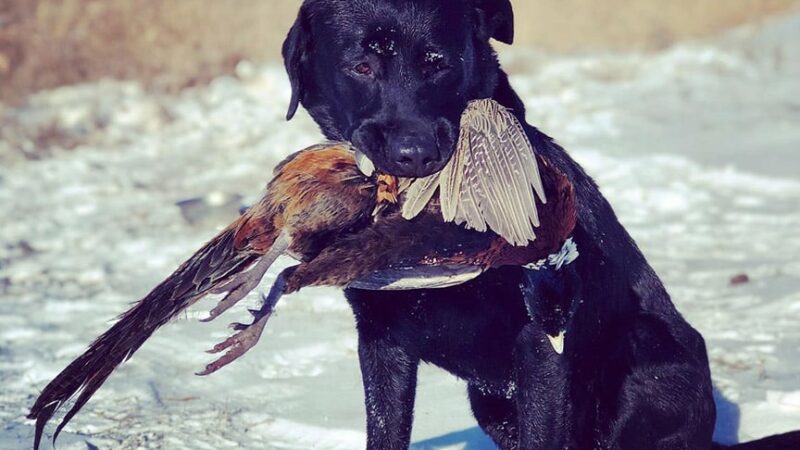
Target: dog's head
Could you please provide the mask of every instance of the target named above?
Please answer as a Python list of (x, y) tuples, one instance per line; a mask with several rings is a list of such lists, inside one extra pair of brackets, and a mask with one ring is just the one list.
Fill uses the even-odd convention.
[(513, 13), (509, 0), (306, 0), (283, 46), (283, 54), (293, 91), (287, 118), (291, 119), (300, 103), (305, 107), (329, 139), (352, 141), (380, 170), (397, 176), (420, 177), (436, 172), (446, 164), (455, 149), (460, 115), (469, 100), (492, 97), (498, 83), (499, 69), (496, 57), (489, 43), (490, 37), (509, 44), (513, 41)]

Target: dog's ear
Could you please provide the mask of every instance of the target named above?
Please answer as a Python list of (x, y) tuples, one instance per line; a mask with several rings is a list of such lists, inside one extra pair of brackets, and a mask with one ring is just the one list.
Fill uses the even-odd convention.
[(303, 68), (306, 62), (308, 53), (311, 43), (310, 29), (306, 7), (302, 6), (296, 20), (292, 26), (283, 44), (282, 51), (285, 66), (291, 85), (292, 93), (286, 119), (291, 120), (296, 112), (303, 94)]
[(478, 14), (479, 26), (485, 36), (507, 44), (512, 44), (514, 37), (514, 19), (513, 8), (510, 0), (475, 0), (474, 3)]

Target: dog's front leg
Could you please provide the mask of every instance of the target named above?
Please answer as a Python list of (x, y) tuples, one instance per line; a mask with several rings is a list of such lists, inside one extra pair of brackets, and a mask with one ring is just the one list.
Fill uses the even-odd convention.
[(367, 450), (407, 450), (410, 443), (417, 375), (419, 360), (408, 355), (400, 347), (393, 344), (388, 338), (360, 330), (359, 335), (359, 356), (364, 387), (367, 421)]
[(522, 329), (515, 345), (514, 355), (517, 389), (516, 393), (519, 436), (519, 449), (558, 450), (568, 448), (571, 422), (570, 383), (571, 373), (568, 353), (574, 349), (566, 341), (570, 339), (571, 319), (580, 303), (576, 298), (580, 285), (575, 265), (566, 263), (555, 266), (547, 266), (525, 271), (523, 296), (531, 322)]
[(516, 394), (519, 440), (518, 450), (563, 450), (568, 443), (569, 387), (568, 373), (564, 356), (555, 351), (547, 334), (538, 323), (530, 323), (524, 327), (517, 341), (514, 355), (517, 387)]

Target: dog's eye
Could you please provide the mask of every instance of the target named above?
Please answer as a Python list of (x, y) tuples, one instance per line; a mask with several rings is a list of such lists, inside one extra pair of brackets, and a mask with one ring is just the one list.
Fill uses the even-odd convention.
[(442, 62), (444, 60), (444, 56), (440, 53), (436, 51), (432, 50), (428, 50), (425, 52), (424, 59), (425, 63), (430, 64), (434, 64)]
[(374, 73), (371, 66), (365, 62), (355, 65), (351, 70), (358, 75), (371, 77)]
[(427, 50), (424, 55), (423, 60), (424, 67), (423, 70), (425, 77), (429, 77), (439, 72), (444, 71), (450, 67), (446, 62), (443, 54), (433, 50)]

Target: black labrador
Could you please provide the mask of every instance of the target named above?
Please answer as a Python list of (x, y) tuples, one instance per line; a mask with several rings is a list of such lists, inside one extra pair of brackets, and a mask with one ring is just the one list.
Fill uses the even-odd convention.
[[(515, 267), (493, 270), (467, 284), (444, 289), (397, 292), (374, 292), (350, 289), (345, 293), (357, 319), (360, 361), (366, 398), (368, 450), (408, 449), (410, 439), (418, 364), (422, 361), (434, 364), (467, 381), (471, 407), (480, 426), (503, 450), (588, 449), (664, 450), (725, 448), (711, 442), (716, 415), (704, 338), (677, 312), (664, 287), (589, 176), (552, 139), (529, 124), (524, 126), (534, 148), (569, 176), (576, 189), (579, 206), (578, 225), (573, 237), (575, 261), (536, 271)], [(509, 0), (305, 0), (284, 45), (283, 54), (293, 90), (288, 119), (302, 103), (328, 139), (353, 141), (381, 170), (400, 176), (425, 176), (442, 168), (454, 150), (460, 113), (471, 99), (492, 98), (511, 109), (524, 124), (525, 108), (508, 81), (489, 42), (491, 38), (510, 44), (513, 39), (513, 12)], [(732, 448), (747, 449), (800, 449), (800, 433), (796, 432)]]

